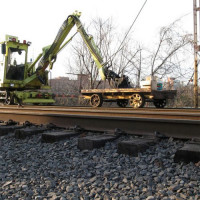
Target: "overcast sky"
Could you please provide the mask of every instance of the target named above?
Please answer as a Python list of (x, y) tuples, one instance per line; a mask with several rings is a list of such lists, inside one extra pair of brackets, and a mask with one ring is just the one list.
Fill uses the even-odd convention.
[[(83, 24), (88, 25), (92, 18), (100, 17), (104, 19), (112, 17), (113, 20), (118, 29), (125, 32), (129, 28), (139, 11), (145, 0), (102, 0), (98, 1), (92, 0), (75, 0), (71, 1), (65, 0), (1, 0), (0, 22), (1, 26), (0, 31), (0, 40), (4, 40), (6, 34), (18, 36), (20, 40), (25, 39), (32, 42), (32, 45), (30, 53), (32, 57), (36, 58), (41, 51), (42, 47), (46, 46), (52, 43), (61, 25), (66, 18), (76, 10), (82, 12), (81, 20)], [(146, 44), (150, 44), (153, 42), (160, 27), (168, 25), (177, 19), (187, 14), (187, 16), (182, 18), (183, 29), (193, 34), (193, 1), (189, 0), (148, 0), (146, 5), (134, 26), (132, 32), (134, 38)], [(53, 71), (53, 77), (65, 75), (65, 70), (62, 66), (62, 61), (57, 61)]]

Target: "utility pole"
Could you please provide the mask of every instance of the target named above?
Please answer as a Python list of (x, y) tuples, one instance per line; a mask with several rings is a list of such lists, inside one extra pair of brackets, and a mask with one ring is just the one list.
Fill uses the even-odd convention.
[[(198, 45), (197, 32), (197, 23), (200, 23), (200, 13), (199, 15), (200, 7), (200, 0), (199, 1), (199, 5), (197, 1), (199, 0), (193, 0), (193, 8), (194, 24), (194, 107), (197, 108), (198, 108), (198, 70), (199, 58), (198, 53), (200, 50), (200, 46)], [(197, 16), (197, 12), (199, 16), (199, 20), (198, 22)], [(198, 6), (196, 5), (198, 4)]]

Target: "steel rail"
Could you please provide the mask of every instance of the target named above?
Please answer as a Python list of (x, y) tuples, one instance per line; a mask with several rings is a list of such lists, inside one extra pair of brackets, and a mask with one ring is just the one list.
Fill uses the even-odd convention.
[(79, 109), (65, 108), (65, 109), (57, 107), (51, 108), (53, 107), (28, 107), (18, 108), (15, 106), (9, 107), (5, 106), (0, 108), (0, 120), (7, 120), (11, 119), (19, 122), (23, 122), (27, 120), (33, 123), (40, 124), (53, 123), (58, 126), (67, 127), (78, 125), (83, 128), (91, 130), (102, 130), (100, 131), (113, 130), (118, 128), (130, 134), (135, 134), (142, 135), (144, 134), (151, 135), (155, 133), (160, 133), (165, 135), (169, 137), (184, 138), (200, 138), (200, 113), (184, 113), (180, 112), (170, 113), (162, 111), (157, 113), (156, 111), (150, 112), (145, 110), (128, 112), (123, 109), (119, 110), (115, 110), (111, 111), (110, 109)]
[(19, 108), (15, 106), (10, 107), (4, 106), (5, 107), (0, 107), (0, 112), (20, 112), (27, 113), (31, 112), (40, 113), (46, 114), (44, 113), (65, 114), (76, 115), (99, 116), (103, 116), (130, 117), (150, 118), (169, 119), (177, 119), (196, 120), (200, 120), (200, 112), (193, 112), (192, 110), (185, 112), (182, 110), (173, 110), (171, 111), (163, 109), (158, 110), (154, 109), (155, 110), (147, 109), (139, 109), (135, 110), (135, 109), (130, 110), (124, 109), (117, 109), (105, 108), (97, 109), (85, 108), (79, 109), (81, 108), (59, 107), (27, 107)]
[[(29, 106), (27, 105), (23, 107), (25, 108), (34, 109), (72, 109), (85, 110), (83, 109), (92, 110), (115, 110), (132, 111), (132, 112), (139, 111), (149, 111), (164, 112), (183, 112), (196, 113), (200, 113), (200, 109), (188, 108), (162, 108), (148, 107), (136, 109), (134, 109), (131, 107), (122, 108), (118, 107), (105, 107), (95, 108), (88, 106), (81, 106), (83, 107), (77, 106), (73, 107), (65, 106)], [(15, 105), (11, 105), (7, 106), (3, 105), (5, 106), (0, 106), (1, 109), (5, 108), (5, 107), (10, 109), (11, 108), (16, 108), (16, 106)]]

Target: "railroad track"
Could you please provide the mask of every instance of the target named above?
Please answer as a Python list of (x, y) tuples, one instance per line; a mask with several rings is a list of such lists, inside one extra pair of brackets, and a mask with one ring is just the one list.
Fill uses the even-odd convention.
[[(67, 199), (72, 199), (78, 187), (82, 191), (86, 186), (89, 192), (91, 187), (101, 189), (101, 194), (111, 191), (110, 187), (104, 189), (107, 181), (114, 182), (118, 187), (114, 190), (119, 192), (119, 196), (135, 189), (135, 185), (141, 185), (144, 189), (148, 183), (142, 178), (148, 173), (147, 177), (150, 181), (154, 181), (158, 177), (165, 177), (155, 182), (156, 187), (152, 188), (152, 193), (155, 197), (162, 198), (158, 184), (166, 183), (168, 191), (188, 197), (188, 187), (191, 191), (189, 195), (198, 200), (199, 194), (199, 176), (198, 171), (200, 164), (200, 145), (199, 140), (178, 140), (170, 138), (155, 137), (154, 131), (159, 131), (174, 137), (175, 135), (181, 138), (190, 138), (198, 136), (199, 130), (199, 120), (193, 120), (194, 116), (198, 118), (198, 111), (166, 110), (160, 110), (148, 109), (136, 110), (112, 108), (90, 109), (92, 108), (41, 107), (32, 107), (26, 106), (22, 108), (4, 106), (0, 108), (0, 120), (9, 120), (0, 123), (0, 140), (1, 146), (0, 155), (2, 171), (0, 181), (0, 199), (28, 198), (33, 199), (42, 198), (61, 198), (61, 194), (66, 194)], [(59, 126), (70, 127), (68, 126), (80, 125), (69, 129), (64, 129), (51, 125), (37, 126), (27, 122), (23, 124), (17, 124), (8, 118), (20, 122), (29, 121), (40, 125), (46, 123), (53, 123)], [(123, 131), (116, 129), (110, 133), (108, 132), (104, 134), (96, 131), (85, 130), (85, 129), (112, 130), (120, 127)], [(153, 134), (153, 136), (143, 136), (127, 135), (126, 132), (132, 134)], [(178, 185), (172, 185), (171, 180), (177, 180)], [(68, 186), (71, 182), (78, 183), (77, 186)], [(150, 117), (155, 113), (160, 119)], [(170, 119), (170, 115), (175, 116), (180, 119)], [(41, 188), (39, 197), (38, 191), (34, 188)], [(135, 197), (136, 190), (132, 192), (132, 197)], [(90, 195), (93, 200), (96, 194), (96, 190), (94, 195)], [(77, 194), (77, 200), (83, 194)], [(191, 163), (184, 166), (182, 162)], [(185, 115), (189, 119), (182, 119)], [(119, 183), (123, 183), (123, 186), (118, 186)], [(27, 188), (30, 192), (26, 194)], [(60, 194), (58, 197), (53, 194)], [(145, 195), (146, 200), (149, 195)], [(80, 184), (84, 183), (83, 188)], [(125, 190), (126, 186), (130, 188)], [(183, 184), (179, 182), (182, 180)]]
[(22, 107), (12, 106), (0, 106), (0, 119), (5, 121), (11, 119), (20, 122), (29, 121), (38, 124), (42, 124), (53, 123), (58, 126), (67, 127), (78, 125), (86, 129), (93, 130), (113, 130), (117, 128), (122, 130), (129, 134), (150, 135), (158, 132), (165, 135), (169, 137), (184, 138), (199, 138), (200, 136), (199, 132), (200, 128), (200, 114), (199, 110), (191, 109), (157, 109), (151, 108), (147, 109), (137, 109), (137, 110), (129, 108), (100, 108), (96, 109), (89, 107), (70, 107), (48, 106), (26, 106)]

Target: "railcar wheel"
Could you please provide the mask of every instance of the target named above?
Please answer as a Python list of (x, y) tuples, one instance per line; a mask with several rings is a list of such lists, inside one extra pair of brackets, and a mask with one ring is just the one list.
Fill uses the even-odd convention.
[(103, 98), (101, 94), (93, 94), (90, 99), (90, 105), (93, 107), (101, 107), (103, 103)]
[(13, 97), (9, 95), (8, 97), (7, 95), (7, 99), (6, 97), (4, 104), (7, 105), (13, 105), (14, 103), (14, 98)]
[(135, 93), (137, 94), (133, 94), (130, 98), (129, 102), (130, 106), (132, 106), (134, 108), (140, 108), (144, 107), (145, 101), (145, 99), (143, 95), (141, 94)]
[(164, 108), (166, 105), (166, 99), (161, 99), (163, 100), (154, 100), (154, 104), (156, 108)]
[(125, 108), (128, 104), (128, 100), (126, 99), (118, 99), (117, 101), (117, 105), (120, 107)]

